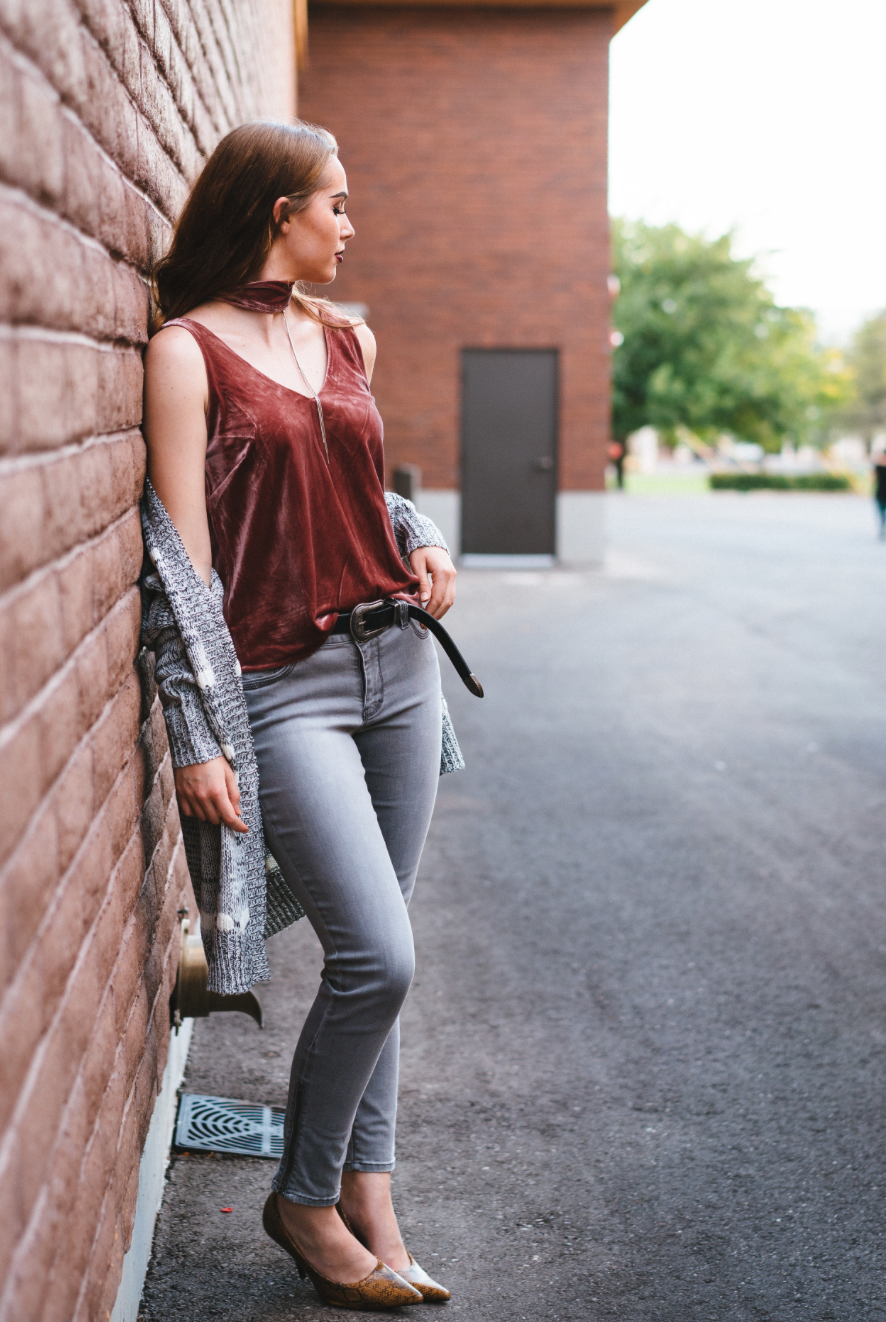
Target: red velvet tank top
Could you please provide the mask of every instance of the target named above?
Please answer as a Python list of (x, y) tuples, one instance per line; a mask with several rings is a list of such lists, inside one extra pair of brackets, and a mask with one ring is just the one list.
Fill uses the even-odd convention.
[(214, 566), (224, 586), (224, 614), (243, 670), (276, 668), (312, 654), (326, 639), (339, 613), (365, 601), (416, 592), (419, 583), (400, 559), (384, 497), (383, 427), (365, 373), (361, 349), (353, 329), (325, 330), (329, 367), (320, 393), (329, 455), (327, 464), (315, 401), (272, 380), (243, 359), (203, 325), (186, 317), (165, 324), (183, 326), (195, 337), (203, 353), (209, 385), (206, 497)]

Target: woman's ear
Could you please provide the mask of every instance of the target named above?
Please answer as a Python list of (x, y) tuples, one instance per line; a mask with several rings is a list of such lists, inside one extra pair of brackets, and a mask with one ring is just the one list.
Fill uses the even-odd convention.
[(272, 212), (273, 220), (274, 224), (277, 228), (282, 230), (284, 226), (289, 224), (289, 217), (290, 203), (288, 197), (282, 196), (276, 200)]

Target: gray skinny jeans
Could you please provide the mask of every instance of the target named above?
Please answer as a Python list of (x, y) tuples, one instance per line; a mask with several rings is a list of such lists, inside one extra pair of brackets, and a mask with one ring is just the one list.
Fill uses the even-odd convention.
[(275, 671), (244, 674), (243, 683), (258, 764), (263, 822), (269, 847), (322, 944), (325, 958), (320, 988), (302, 1030), (292, 1064), (282, 1159), (273, 1179), (273, 1189), (297, 1203), (326, 1207), (339, 1201), (341, 1169), (382, 1173), (393, 1169), (399, 1057), (399, 1013), (414, 976), (413, 938), (407, 908), (435, 802), (440, 763), (442, 710), (438, 662), (430, 635), (411, 621), (358, 645), (347, 635), (334, 635), (310, 658)]

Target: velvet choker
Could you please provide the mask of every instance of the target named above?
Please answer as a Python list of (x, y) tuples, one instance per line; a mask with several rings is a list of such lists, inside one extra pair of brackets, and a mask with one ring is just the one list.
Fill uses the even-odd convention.
[(267, 313), (283, 313), (290, 301), (293, 287), (291, 282), (279, 281), (258, 281), (249, 283), (229, 294), (217, 296), (220, 300), (245, 310)]

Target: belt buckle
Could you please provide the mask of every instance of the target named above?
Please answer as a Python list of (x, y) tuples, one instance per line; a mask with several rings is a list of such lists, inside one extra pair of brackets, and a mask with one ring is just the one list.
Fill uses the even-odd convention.
[(389, 628), (389, 623), (371, 629), (365, 621), (365, 617), (370, 613), (384, 607), (388, 603), (383, 599), (372, 602), (360, 604), (351, 609), (349, 625), (352, 638), (357, 643), (363, 642), (384, 632)]

